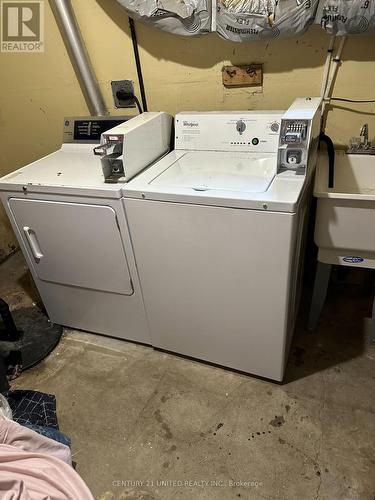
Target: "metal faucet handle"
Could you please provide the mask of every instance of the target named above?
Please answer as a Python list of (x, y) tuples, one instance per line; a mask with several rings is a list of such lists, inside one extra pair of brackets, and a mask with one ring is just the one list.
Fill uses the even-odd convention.
[(365, 123), (361, 128), (360, 133), (360, 137), (364, 137), (366, 142), (368, 141), (369, 133), (369, 128), (368, 123)]
[(369, 140), (369, 127), (367, 122), (361, 128), (359, 137), (353, 137), (350, 139), (349, 146), (347, 150), (347, 154), (368, 154), (375, 155), (375, 139)]

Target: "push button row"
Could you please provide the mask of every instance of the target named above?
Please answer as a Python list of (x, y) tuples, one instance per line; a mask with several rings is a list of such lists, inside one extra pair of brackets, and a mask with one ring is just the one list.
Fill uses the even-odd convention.
[(253, 138), (251, 142), (230, 142), (231, 145), (251, 145), (249, 144), (255, 145), (255, 146), (259, 144), (259, 139), (257, 138)]

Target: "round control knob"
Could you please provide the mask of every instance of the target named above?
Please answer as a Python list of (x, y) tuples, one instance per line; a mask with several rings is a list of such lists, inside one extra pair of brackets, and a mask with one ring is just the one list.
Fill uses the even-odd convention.
[(279, 123), (277, 122), (273, 122), (271, 125), (271, 131), (274, 132), (278, 132), (279, 130)]
[(239, 133), (241, 135), (246, 129), (246, 125), (242, 120), (238, 120), (236, 124), (236, 129)]

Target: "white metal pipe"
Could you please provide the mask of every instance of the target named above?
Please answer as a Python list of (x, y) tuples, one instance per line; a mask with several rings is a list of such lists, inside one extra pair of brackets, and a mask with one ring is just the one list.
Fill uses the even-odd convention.
[(320, 96), (321, 95), (322, 99), (324, 98), (327, 85), (328, 81), (329, 73), (331, 65), (333, 51), (335, 40), (335, 36), (331, 36), (329, 46), (327, 50), (327, 54), (325, 63), (324, 67), (322, 83), (321, 92)]
[[(325, 90), (323, 96), (322, 109), (321, 113), (322, 119), (322, 127), (324, 130), (324, 117), (326, 106), (330, 103), (330, 99), (333, 88), (333, 85), (341, 62), (341, 58), (344, 46), (346, 41), (346, 36), (341, 37), (341, 38), (337, 52), (330, 64), (330, 70), (327, 76), (327, 81), (325, 86)], [(323, 83), (322, 86), (323, 89)]]
[(71, 60), (73, 66), (75, 70), (84, 95), (91, 114), (96, 115), (103, 116), (108, 114), (105, 104), (97, 79), (93, 70), (91, 64), (85, 45), (82, 38), (70, 0), (49, 0), (51, 8), (53, 12)]
[(341, 62), (341, 58), (343, 50), (346, 40), (346, 36), (341, 37), (341, 38), (337, 53), (333, 60), (334, 65), (328, 82), (324, 96), (325, 100), (330, 101), (331, 94), (334, 82)]

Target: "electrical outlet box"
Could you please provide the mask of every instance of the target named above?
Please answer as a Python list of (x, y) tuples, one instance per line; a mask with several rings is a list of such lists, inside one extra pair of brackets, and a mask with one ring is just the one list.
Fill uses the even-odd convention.
[(118, 96), (118, 92), (125, 92), (129, 94), (134, 94), (134, 86), (132, 80), (115, 80), (111, 81), (111, 85), (115, 108), (132, 108), (136, 107), (134, 99), (120, 99)]

